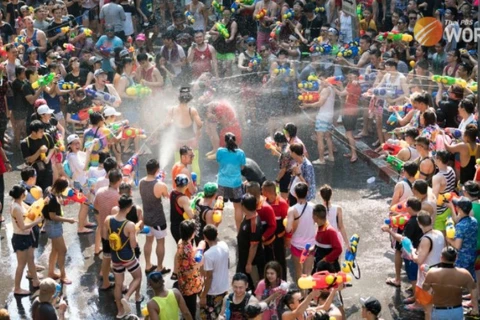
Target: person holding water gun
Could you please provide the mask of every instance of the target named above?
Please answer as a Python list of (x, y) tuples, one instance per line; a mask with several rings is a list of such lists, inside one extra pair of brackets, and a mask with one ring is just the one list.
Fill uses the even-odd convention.
[[(384, 224), (381, 228), (382, 231), (390, 234), (390, 235), (397, 243), (401, 243), (404, 237), (410, 239), (414, 249), (417, 249), (424, 232), (420, 228), (417, 221), (417, 216), (421, 209), (422, 204), (420, 200), (414, 197), (410, 197), (407, 201), (407, 208), (410, 218), (404, 227), (402, 234), (399, 234), (393, 230), (390, 226)], [(418, 266), (406, 252), (404, 251), (402, 255), (408, 280), (411, 282), (413, 288), (415, 289), (418, 271)], [(415, 302), (415, 294), (402, 302), (405, 304), (410, 305)]]

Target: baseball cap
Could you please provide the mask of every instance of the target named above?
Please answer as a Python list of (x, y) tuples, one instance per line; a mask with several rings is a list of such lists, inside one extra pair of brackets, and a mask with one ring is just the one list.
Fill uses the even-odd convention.
[(54, 112), (54, 110), (49, 108), (49, 106), (45, 104), (42, 105), (37, 108), (37, 112), (39, 115), (48, 114), (53, 114)]
[(89, 63), (93, 65), (94, 64), (102, 61), (103, 59), (99, 57), (95, 56), (93, 56), (89, 59)]
[(480, 196), (480, 186), (476, 183), (473, 181), (467, 181), (463, 186), (463, 190), (469, 194), (471, 196), (476, 197)]
[(68, 136), (67, 139), (67, 145), (71, 144), (72, 142), (76, 140), (80, 140), (79, 136), (76, 134), (72, 134)]
[(39, 290), (39, 294), (38, 298), (40, 302), (49, 302), (54, 294), (55, 294), (57, 284), (56, 281), (51, 278), (47, 278), (40, 281)]
[(26, 50), (27, 55), (28, 54), (29, 54), (35, 51), (39, 52), (38, 51), (38, 47), (32, 46), (30, 47)]
[(175, 185), (178, 187), (183, 187), (187, 186), (189, 182), (189, 178), (184, 174), (180, 174), (175, 177)]
[(248, 44), (251, 43), (256, 43), (256, 42), (255, 38), (251, 37), (250, 37), (248, 38), (247, 38), (245, 42)]
[(103, 114), (105, 117), (114, 116), (121, 116), (121, 113), (117, 111), (116, 110), (115, 108), (111, 107), (106, 107), (103, 112)]
[(102, 74), (107, 74), (107, 72), (106, 72), (102, 69), (98, 69), (94, 72), (94, 76), (97, 77), (101, 75)]
[(216, 183), (212, 182), (207, 182), (204, 186), (204, 193), (206, 197), (212, 196), (216, 193), (218, 189), (218, 185)]
[(461, 198), (455, 199), (452, 201), (454, 205), (460, 208), (465, 214), (469, 214), (472, 209), (472, 202), (467, 198), (462, 196)]
[(145, 41), (146, 39), (146, 37), (144, 33), (139, 33), (141, 34), (138, 34), (136, 38), (135, 39), (135, 40), (140, 41)]
[(375, 315), (378, 315), (381, 311), (381, 305), (377, 298), (372, 297), (368, 297), (366, 298), (360, 298), (360, 301), (362, 305), (362, 307), (365, 307), (367, 311), (369, 311)]

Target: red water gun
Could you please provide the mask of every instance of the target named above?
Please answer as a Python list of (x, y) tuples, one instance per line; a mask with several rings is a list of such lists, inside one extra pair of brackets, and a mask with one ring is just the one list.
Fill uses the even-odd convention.
[(395, 215), (390, 218), (386, 219), (385, 220), (385, 224), (388, 225), (393, 228), (403, 229), (408, 221), (409, 221), (410, 217), (409, 215), (405, 215), (401, 214), (399, 215)]
[(265, 138), (265, 148), (268, 150), (276, 150), (277, 145), (276, 144), (274, 140), (270, 137), (266, 137), (268, 138)]
[(127, 162), (122, 169), (122, 172), (124, 176), (129, 176), (137, 166), (138, 164), (138, 154), (134, 154)]
[(332, 85), (336, 85), (340, 84), (344, 81), (344, 77), (342, 76), (333, 76), (325, 79), (326, 82)]
[(72, 114), (71, 119), (74, 120), (79, 121), (83, 121), (89, 119), (89, 115), (95, 112), (100, 112), (104, 109), (103, 108), (102, 106), (96, 106), (89, 108), (80, 110), (78, 113)]
[(298, 281), (298, 287), (304, 290), (308, 289), (312, 289), (323, 290), (331, 288), (336, 288), (340, 285), (344, 283), (351, 283), (351, 275), (344, 272), (332, 273), (327, 272), (329, 271), (322, 271), (316, 273), (311, 276), (307, 276), (303, 275)]
[(311, 249), (311, 244), (307, 243), (304, 248), (301, 254), (300, 259), (300, 264), (303, 264), (305, 262), (309, 255), (310, 247)]
[(77, 203), (85, 204), (88, 200), (86, 196), (84, 194), (77, 190), (71, 188), (67, 188), (63, 193), (62, 195), (66, 197), (64, 204)]
[(406, 202), (407, 201), (403, 201), (403, 202), (393, 205), (390, 207), (390, 211), (394, 213), (406, 213), (408, 208)]
[(65, 43), (63, 46), (66, 51), (66, 52), (70, 52), (75, 51), (75, 46), (69, 43)]
[(389, 139), (383, 144), (382, 149), (385, 151), (389, 152), (389, 154), (396, 156), (403, 148), (407, 146), (407, 143), (401, 140), (395, 139)]
[(297, 98), (301, 101), (311, 103), (318, 102), (320, 97), (319, 93), (317, 92), (304, 92)]

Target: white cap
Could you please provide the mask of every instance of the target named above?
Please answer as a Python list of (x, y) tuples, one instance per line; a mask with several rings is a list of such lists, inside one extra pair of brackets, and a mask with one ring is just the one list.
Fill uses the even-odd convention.
[(116, 109), (112, 107), (106, 107), (103, 112), (103, 114), (105, 117), (114, 116), (121, 116), (121, 113), (116, 111)]
[(54, 110), (49, 108), (49, 106), (44, 104), (45, 105), (42, 105), (37, 108), (37, 112), (39, 115), (48, 114), (53, 114), (55, 112)]
[(76, 140), (80, 140), (79, 136), (76, 134), (72, 134), (68, 136), (67, 139), (67, 143), (68, 145), (72, 143), (72, 142)]

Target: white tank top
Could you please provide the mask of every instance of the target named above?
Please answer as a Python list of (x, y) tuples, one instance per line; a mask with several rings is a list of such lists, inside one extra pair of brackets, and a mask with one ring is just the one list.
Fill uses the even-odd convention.
[(22, 235), (26, 235), (30, 234), (30, 230), (29, 229), (25, 230), (21, 230), (18, 225), (16, 220), (14, 217), (13, 212), (15, 208), (21, 212), (23, 217), (27, 212), (26, 208), (23, 206), (22, 206), (15, 202), (12, 202), (11, 207), (10, 213), (12, 218), (13, 233), (16, 234)]
[(342, 235), (339, 229), (338, 224), (338, 218), (337, 214), (339, 206), (337, 205), (331, 205), (328, 207), (327, 218), (327, 219), (330, 225), (336, 230), (338, 234), (339, 240), (343, 247), (344, 240)]
[(411, 146), (408, 147), (408, 148), (410, 152), (410, 157), (408, 161), (412, 161), (417, 159), (420, 156), (416, 148)]
[(398, 202), (399, 203), (401, 203), (407, 200), (408, 198), (413, 196), (413, 193), (411, 188), (409, 184), (404, 180), (403, 180), (399, 183), (402, 183), (403, 187), (403, 192)]
[(353, 32), (352, 17), (342, 12), (339, 17), (340, 23), (340, 39), (339, 37), (340, 42), (344, 43), (348, 43), (352, 41), (353, 41)]
[[(391, 75), (390, 73), (386, 74), (385, 79), (385, 83), (384, 85), (387, 90), (391, 90), (395, 92), (401, 90), (402, 90), (401, 85), (401, 79), (406, 77), (404, 75), (398, 72), (397, 71), (397, 75), (394, 81), (392, 83), (391, 79)], [(387, 101), (385, 99), (384, 106), (384, 107), (388, 108), (389, 105)]]
[(195, 20), (194, 24), (192, 26), (193, 29), (196, 30), (203, 30), (205, 26), (204, 23), (204, 18), (203, 14), (200, 13), (200, 1), (199, 3), (195, 9), (194, 11), (193, 9), (193, 5), (194, 4), (190, 3), (190, 9), (192, 12), (193, 16)]
[[(445, 245), (445, 239), (441, 231), (433, 230), (423, 235), (423, 237), (427, 237), (431, 239), (431, 243), (432, 245), (430, 253), (428, 254), (424, 264), (431, 266), (440, 263), (441, 257), (441, 252)], [(418, 268), (417, 284), (416, 285), (421, 288), (425, 280), (425, 273)]]
[(328, 97), (323, 106), (320, 107), (316, 117), (317, 120), (327, 121), (328, 122), (332, 122), (333, 120), (334, 113), (335, 93), (334, 89), (330, 87), (328, 87), (328, 89), (330, 93)]
[(311, 202), (307, 202), (305, 208), (305, 204), (298, 204), (298, 203), (293, 206), (298, 213), (298, 225), (295, 232), (292, 234), (291, 245), (302, 251), (307, 243), (313, 245), (315, 242), (316, 230), (316, 226), (313, 222), (313, 210), (314, 204)]

